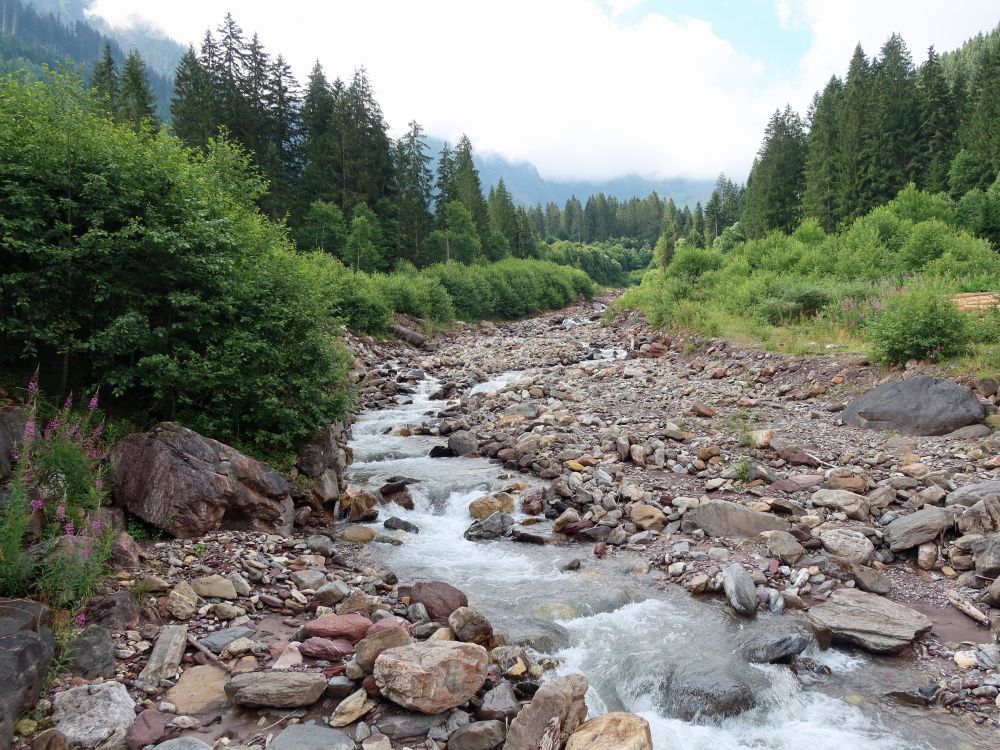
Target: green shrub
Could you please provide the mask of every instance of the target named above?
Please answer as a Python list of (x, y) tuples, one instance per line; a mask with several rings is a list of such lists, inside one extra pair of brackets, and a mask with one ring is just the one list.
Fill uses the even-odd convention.
[(972, 332), (969, 319), (944, 292), (932, 285), (921, 284), (888, 299), (865, 328), (873, 346), (872, 354), (876, 360), (888, 364), (901, 364), (910, 359), (943, 359), (964, 353), (972, 341)]
[(695, 280), (704, 274), (722, 267), (723, 259), (722, 253), (711, 249), (704, 249), (685, 243), (678, 243), (671, 261), (668, 267), (668, 273), (673, 276)]

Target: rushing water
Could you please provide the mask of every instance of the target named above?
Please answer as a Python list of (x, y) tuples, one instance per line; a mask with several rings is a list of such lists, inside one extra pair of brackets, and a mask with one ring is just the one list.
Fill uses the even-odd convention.
[[(831, 668), (831, 676), (800, 679), (785, 666), (757, 666), (770, 685), (751, 712), (717, 722), (693, 723), (667, 717), (656, 707), (654, 683), (668, 662), (694, 655), (726, 656), (741, 635), (769, 624), (767, 615), (752, 623), (736, 620), (722, 605), (695, 601), (680, 590), (657, 591), (647, 577), (627, 573), (635, 559), (623, 555), (601, 560), (591, 557), (589, 545), (525, 545), (506, 540), (470, 542), (462, 537), (470, 522), (468, 503), (513, 481), (496, 463), (472, 458), (429, 459), (427, 454), (441, 439), (387, 435), (396, 426), (421, 423), (444, 405), (427, 397), (437, 385), (429, 381), (421, 384), (411, 403), (363, 414), (353, 428), (351, 482), (376, 489), (392, 476), (419, 480), (408, 488), (416, 506), (411, 512), (395, 506), (383, 509), (383, 516), (395, 515), (419, 526), (419, 533), (378, 531), (399, 536), (403, 545), (368, 545), (380, 563), (396, 571), (405, 582), (419, 578), (442, 579), (460, 587), (501, 633), (530, 638), (562, 660), (560, 671), (584, 673), (591, 685), (587, 701), (592, 715), (611, 710), (637, 711), (650, 722), (656, 750), (763, 748), (795, 750), (899, 750), (914, 748), (975, 748), (994, 738), (972, 737), (973, 727), (957, 728), (939, 713), (896, 704), (880, 697), (889, 690), (925, 685), (928, 678), (903, 658), (883, 661), (835, 650), (811, 655)], [(521, 373), (509, 373), (475, 388), (479, 393), (495, 390), (517, 380)], [(567, 573), (561, 569), (573, 558), (583, 559), (583, 570)]]

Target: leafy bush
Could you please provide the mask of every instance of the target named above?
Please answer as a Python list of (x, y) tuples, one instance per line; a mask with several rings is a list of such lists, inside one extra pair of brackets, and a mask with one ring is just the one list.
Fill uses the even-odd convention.
[(678, 243), (673, 258), (668, 267), (668, 273), (673, 276), (695, 280), (707, 272), (721, 268), (723, 263), (723, 257), (721, 253), (714, 250), (701, 248), (685, 243)]
[(943, 291), (929, 283), (916, 286), (888, 299), (877, 314), (868, 322), (867, 331), (873, 345), (873, 358), (887, 364), (901, 364), (910, 359), (943, 359), (961, 354), (967, 350), (972, 340), (972, 333), (969, 320)]

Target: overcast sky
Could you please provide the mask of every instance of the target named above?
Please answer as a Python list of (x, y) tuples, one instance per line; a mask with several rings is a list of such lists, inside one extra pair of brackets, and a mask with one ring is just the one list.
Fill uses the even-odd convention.
[(901, 32), (918, 64), (931, 44), (943, 52), (1000, 23), (1000, 0), (539, 0), (281, 0), (96, 0), (94, 11), (117, 25), (137, 16), (156, 24), (181, 43), (196, 43), (207, 27), (215, 28), (229, 9), (247, 34), (257, 31), (268, 50), (285, 54), (302, 81), (317, 58), (330, 76), (350, 77), (356, 67), (365, 66), (394, 135), (414, 118), (430, 133), (453, 141), (465, 131), (479, 150), (534, 163), (547, 179), (601, 179), (633, 173), (651, 177), (713, 177), (721, 171), (743, 180), (771, 113), (788, 102), (804, 114), (812, 95), (832, 74), (843, 75), (856, 42), (873, 55), (891, 32)]

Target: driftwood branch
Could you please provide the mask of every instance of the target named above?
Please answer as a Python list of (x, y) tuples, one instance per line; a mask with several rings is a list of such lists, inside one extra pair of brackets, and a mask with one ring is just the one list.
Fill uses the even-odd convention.
[(946, 591), (946, 595), (952, 605), (961, 612), (985, 627), (989, 627), (990, 623), (989, 618), (968, 599), (952, 591)]
[(227, 664), (207, 648), (198, 642), (193, 635), (189, 635), (187, 640), (190, 645), (205, 656), (211, 662), (216, 666), (220, 667), (228, 673), (232, 671), (228, 664)]

